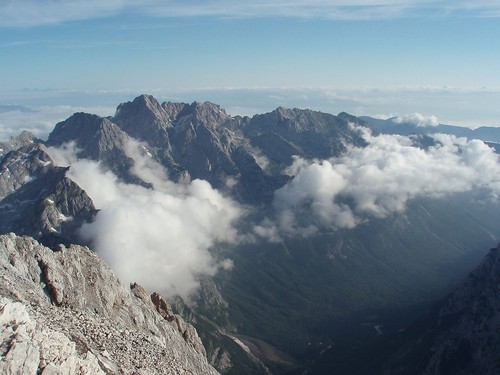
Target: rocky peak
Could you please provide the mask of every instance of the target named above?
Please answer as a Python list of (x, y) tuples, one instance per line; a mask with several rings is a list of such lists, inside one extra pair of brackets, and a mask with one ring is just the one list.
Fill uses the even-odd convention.
[(4, 142), (0, 142), (0, 157), (1, 157), (10, 151), (16, 150), (21, 147), (29, 145), (35, 143), (40, 143), (40, 140), (35, 137), (31, 132), (27, 131), (23, 131), (17, 136), (12, 136), (8, 141)]
[(227, 137), (231, 133), (225, 125), (231, 121), (231, 117), (218, 105), (208, 102), (201, 103), (197, 102), (193, 102), (191, 105), (185, 105), (174, 123), (174, 133), (178, 132), (182, 129), (190, 128), (193, 129), (205, 128), (215, 136), (219, 138), (223, 136)]
[(219, 105), (209, 102), (199, 103), (201, 102), (194, 102), (190, 104), (179, 103), (181, 104), (167, 103), (161, 105), (171, 114), (176, 116), (172, 116), (174, 126), (184, 125), (188, 123), (196, 125), (202, 125), (214, 129), (227, 124), (232, 118)]
[(89, 221), (94, 217), (96, 210), (91, 199), (76, 183), (65, 177), (67, 168), (56, 167), (52, 160), (44, 150), (44, 146), (33, 144), (11, 152), (4, 157), (0, 164), (0, 215), (2, 219), (0, 223), (0, 233), (14, 232), (35, 237), (50, 246), (60, 243), (78, 242), (76, 231), (83, 223)]
[(170, 115), (158, 102), (155, 98), (149, 95), (142, 95), (129, 102), (123, 103), (118, 106), (113, 121), (124, 131), (134, 138), (148, 142), (152, 146), (157, 147), (170, 148), (170, 145), (167, 130), (172, 127), (170, 120)]
[(288, 108), (282, 107), (280, 106), (272, 112), (272, 113), (276, 115), (277, 118), (281, 120), (288, 119), (293, 119), (301, 115), (301, 113), (305, 111), (307, 112), (310, 110), (301, 110), (297, 108)]
[(39, 144), (30, 144), (32, 145), (22, 147), (15, 151), (11, 151), (0, 160), (0, 200), (14, 192), (24, 184), (43, 175), (49, 169), (53, 167), (53, 162), (49, 155), (44, 150), (43, 146)]
[(50, 143), (59, 144), (83, 137), (87, 138), (97, 132), (105, 119), (97, 115), (80, 112), (75, 113), (67, 119), (57, 124), (54, 129), (49, 135), (48, 140)]
[(165, 111), (168, 115), (169, 119), (172, 121), (174, 121), (184, 109), (184, 108), (190, 104), (184, 103), (165, 102), (161, 104), (161, 106)]
[(81, 150), (85, 158), (97, 159), (104, 150), (113, 148), (114, 145), (123, 145), (129, 137), (116, 125), (108, 119), (95, 115), (84, 113), (76, 113), (68, 119), (57, 124), (54, 129), (48, 136), (47, 144), (56, 147), (68, 142), (75, 141), (77, 149)]
[(117, 175), (127, 181), (134, 181), (138, 180), (134, 176), (130, 174), (130, 168), (133, 164), (133, 160), (128, 157), (125, 150), (127, 142), (132, 138), (110, 120), (99, 116), (83, 113), (76, 113), (65, 121), (58, 123), (48, 137), (47, 145), (58, 147), (66, 143), (75, 142), (78, 157), (93, 160), (100, 161), (103, 166), (111, 170)]
[(142, 112), (143, 114), (150, 113), (156, 115), (156, 117), (160, 117), (164, 111), (160, 104), (152, 95), (142, 94), (134, 99), (132, 102), (128, 102), (118, 105), (115, 115), (115, 117), (121, 118), (131, 111), (138, 112)]
[(281, 107), (269, 113), (254, 116), (249, 122), (244, 124), (243, 130), (246, 137), (250, 138), (253, 144), (261, 149), (263, 153), (279, 163), (282, 168), (292, 163), (292, 156), (297, 155), (307, 158), (328, 158), (342, 154), (346, 149), (347, 144), (358, 146), (366, 144), (361, 136), (349, 126), (347, 121), (330, 114), (315, 111), (298, 109), (286, 109)]
[(193, 112), (196, 120), (203, 123), (212, 124), (216, 123), (219, 124), (223, 124), (232, 118), (218, 105), (210, 102), (198, 103), (200, 102), (194, 102), (191, 106)]
[(340, 112), (337, 116), (337, 117), (346, 121), (350, 123), (353, 123), (357, 125), (368, 127), (370, 127), (370, 125), (365, 121), (357, 117), (345, 112)]
[(190, 177), (204, 179), (217, 187), (224, 186), (227, 176), (235, 176), (238, 172), (231, 155), (237, 141), (230, 130), (224, 125), (232, 119), (219, 106), (209, 102), (201, 103), (195, 102), (189, 105), (184, 105), (173, 123), (174, 127), (170, 132), (173, 159), (189, 171)]
[(285, 134), (289, 132), (294, 132), (315, 131), (319, 132), (323, 131), (324, 123), (327, 122), (334, 123), (338, 122), (335, 116), (309, 110), (304, 110), (295, 108), (293, 109), (279, 107), (272, 112), (260, 115), (255, 115), (250, 122), (249, 129), (270, 130), (276, 131)]

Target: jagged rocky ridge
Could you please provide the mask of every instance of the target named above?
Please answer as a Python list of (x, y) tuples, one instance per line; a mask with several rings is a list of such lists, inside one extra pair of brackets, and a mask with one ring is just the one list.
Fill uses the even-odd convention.
[(76, 232), (83, 223), (91, 221), (97, 212), (92, 201), (84, 191), (74, 182), (66, 176), (67, 168), (55, 166), (54, 162), (46, 152), (45, 147), (41, 144), (33, 143), (10, 152), (0, 160), (0, 215), (2, 219), (0, 223), (0, 233), (14, 232), (18, 234), (33, 236), (49, 246), (56, 246), (60, 243), (70, 244), (79, 242)]
[(166, 102), (161, 104), (152, 96), (142, 95), (130, 102), (120, 104), (114, 117), (104, 118), (89, 114), (79, 113), (58, 124), (48, 138), (46, 145), (59, 146), (65, 143), (75, 142), (79, 157), (97, 160), (127, 182), (136, 178), (129, 173), (131, 159), (126, 155), (125, 142), (131, 138), (143, 142), (145, 149), (168, 170), (171, 179), (178, 181), (188, 181), (192, 179), (204, 179), (216, 188), (225, 189), (229, 177), (237, 181), (233, 194), (241, 201), (252, 204), (269, 203), (275, 190), (285, 184), (288, 179), (281, 174), (282, 169), (290, 164), (294, 155), (306, 157), (327, 157), (336, 156), (343, 152), (348, 144), (363, 145), (364, 139), (348, 125), (348, 120), (328, 114), (306, 110), (291, 110), (280, 108), (270, 113), (252, 117), (232, 117), (216, 104), (195, 102), (191, 104)]
[(34, 136), (31, 132), (27, 131), (23, 131), (17, 136), (12, 136), (8, 141), (4, 142), (0, 142), (0, 157), (6, 154), (10, 151), (14, 151), (24, 146), (29, 145), (33, 143), (38, 143), (42, 141)]
[(149, 296), (143, 288), (136, 284), (127, 287), (120, 282), (106, 264), (87, 248), (79, 246), (62, 247), (56, 252), (41, 245), (31, 238), (11, 234), (0, 236), (0, 325), (1, 354), (0, 373), (130, 374), (214, 374), (218, 373), (208, 364), (203, 346), (194, 328), (173, 312), (161, 296), (155, 293)]
[[(357, 119), (349, 115), (338, 116), (305, 110), (279, 108), (273, 112), (251, 118), (231, 117), (219, 106), (211, 103), (159, 103), (153, 96), (141, 95), (133, 101), (119, 105), (115, 117), (105, 118), (87, 113), (76, 113), (68, 119), (57, 124), (45, 143), (26, 132), (2, 145), (3, 156), (0, 162), (0, 213), (4, 219), (0, 224), (0, 233), (12, 232), (31, 236), (49, 246), (55, 246), (59, 243), (82, 243), (75, 232), (84, 223), (92, 220), (97, 211), (93, 203), (83, 190), (65, 176), (67, 168), (57, 167), (44, 148), (73, 145), (79, 158), (98, 161), (125, 182), (149, 186), (130, 171), (134, 162), (126, 149), (131, 140), (141, 142), (144, 152), (163, 165), (174, 181), (187, 182), (193, 179), (205, 179), (215, 188), (223, 190), (241, 202), (259, 205), (271, 202), (274, 191), (285, 184), (289, 178), (280, 172), (291, 163), (294, 155), (310, 158), (335, 156), (341, 154), (349, 144), (361, 146), (365, 143), (362, 137), (348, 125)], [(231, 179), (235, 183), (229, 192), (227, 184)]]

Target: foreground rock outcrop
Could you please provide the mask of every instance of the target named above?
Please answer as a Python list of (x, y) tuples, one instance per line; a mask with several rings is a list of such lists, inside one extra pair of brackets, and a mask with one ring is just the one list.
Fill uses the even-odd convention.
[(491, 250), (482, 262), (469, 276), (466, 280), (444, 303), (433, 322), (434, 344), (431, 349), (433, 354), (423, 374), (472, 374), (491, 375), (500, 373), (500, 243), (497, 248)]
[(54, 252), (31, 238), (10, 234), (0, 236), (0, 373), (133, 374), (216, 374), (215, 369), (208, 364), (202, 344), (193, 327), (183, 321), (181, 317), (172, 313), (167, 303), (157, 293), (152, 300), (142, 288), (134, 283), (130, 289), (122, 284), (104, 262), (87, 248), (79, 246), (60, 247), (60, 251)]

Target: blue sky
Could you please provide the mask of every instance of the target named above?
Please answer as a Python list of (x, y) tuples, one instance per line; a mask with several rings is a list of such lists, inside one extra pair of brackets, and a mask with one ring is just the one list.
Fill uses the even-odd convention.
[[(474, 126), (487, 125), (500, 126), (500, 2), (492, 0), (460, 1), (415, 0), (245, 1), (73, 0), (1, 0), (0, 8), (0, 139), (15, 133), (22, 125), (43, 135), (74, 110), (86, 110), (109, 116), (118, 104), (142, 93), (154, 94), (159, 100), (185, 101), (189, 102), (209, 100), (220, 104), (230, 113), (247, 115), (271, 110), (278, 106), (310, 108), (332, 113), (344, 111), (357, 115), (389, 116), (419, 113), (425, 116), (435, 116), (443, 123)], [(29, 109), (23, 111), (6, 105), (21, 105)]]

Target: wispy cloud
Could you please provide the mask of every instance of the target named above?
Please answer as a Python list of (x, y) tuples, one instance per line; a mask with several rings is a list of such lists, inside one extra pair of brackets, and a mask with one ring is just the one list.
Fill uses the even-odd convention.
[(0, 5), (0, 25), (4, 27), (26, 27), (59, 23), (69, 21), (92, 19), (115, 15), (126, 9), (126, 1), (116, 0), (103, 1), (95, 0), (53, 0), (49, 1), (25, 0), (5, 0)]
[(255, 0), (251, 2), (234, 0), (183, 1), (175, 0), (171, 1), (149, 0), (138, 1), (126, 0), (55, 0), (42, 2), (35, 0), (4, 0), (0, 6), (1, 27), (25, 27), (106, 17), (120, 14), (131, 13), (160, 17), (193, 17), (202, 16), (239, 18), (260, 17), (289, 17), (306, 19), (316, 18), (342, 20), (363, 20), (431, 16), (435, 17), (457, 15), (468, 17), (500, 17), (500, 4), (496, 1), (483, 0), (473, 1), (421, 0), (317, 0), (308, 1), (302, 0), (276, 1)]
[(31, 42), (29, 41), (11, 41), (13, 42), (1, 43), (0, 44), (0, 48), (8, 48), (21, 46), (25, 46), (31, 44)]

